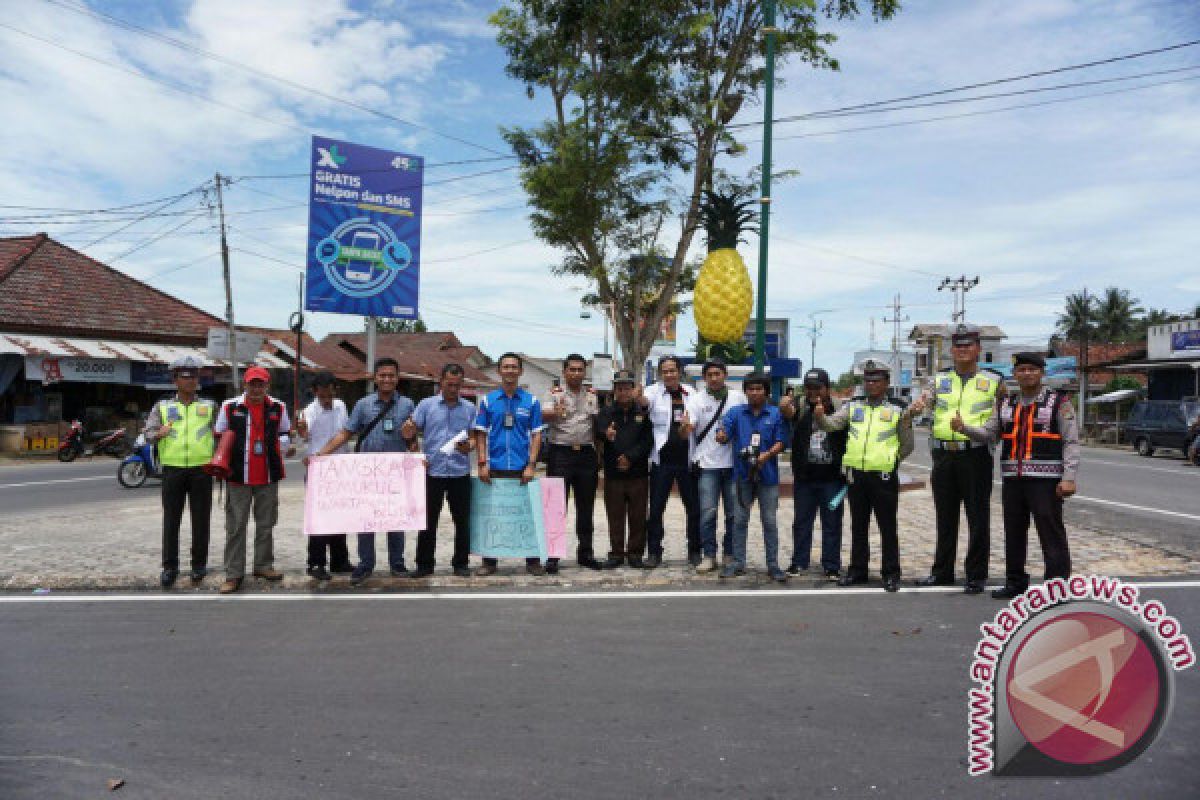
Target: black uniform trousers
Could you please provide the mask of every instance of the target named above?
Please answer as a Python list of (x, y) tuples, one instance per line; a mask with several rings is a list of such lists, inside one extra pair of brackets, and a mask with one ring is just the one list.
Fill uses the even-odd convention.
[(346, 571), (352, 568), (350, 561), (346, 535), (342, 534), (308, 536), (307, 555), (307, 566), (312, 567), (326, 567), (326, 550), (328, 547), (328, 566), (335, 571)]
[(418, 535), (416, 553), (416, 566), (422, 570), (432, 570), (435, 565), (436, 533), (444, 501), (448, 501), (449, 508), (455, 531), (454, 546), (451, 563), (453, 568), (467, 568), (470, 548), (470, 526), (471, 476), (465, 475), (456, 477), (426, 477), (426, 526)]
[(162, 554), (162, 569), (179, 570), (179, 535), (185, 503), (190, 511), (191, 531), (191, 569), (206, 569), (209, 547), (213, 480), (204, 471), (202, 467), (182, 467), (162, 466), (161, 492), (163, 511)]
[[(511, 470), (493, 470), (489, 471), (491, 478), (499, 479), (503, 478), (520, 479), (523, 474), (523, 469)], [(484, 557), (482, 560), (484, 564), (494, 566), (498, 564), (498, 559), (491, 557)], [(540, 564), (540, 559), (537, 557), (528, 557), (526, 560), (527, 565)]]
[(1028, 542), (1028, 528), (1032, 517), (1042, 548), (1045, 565), (1045, 580), (1070, 577), (1071, 561), (1063, 517), (1063, 500), (1056, 495), (1057, 479), (1004, 477), (1002, 485), (1002, 504), (1005, 536), (1006, 585), (1023, 590), (1028, 587), (1030, 576), (1025, 570)]
[(870, 550), (868, 535), (872, 512), (880, 532), (882, 553), (881, 574), (884, 579), (901, 576), (898, 540), (897, 521), (899, 481), (897, 473), (866, 472), (854, 469), (847, 494), (847, 500), (851, 514), (851, 557), (847, 575), (857, 578), (867, 577)]
[(968, 527), (968, 540), (964, 568), (966, 581), (986, 581), (988, 576), (990, 547), (990, 508), (994, 463), (989, 448), (981, 446), (959, 451), (934, 450), (931, 483), (936, 515), (936, 546), (931, 576), (948, 583), (954, 580), (960, 517), (960, 506), (964, 508)]
[(577, 560), (584, 561), (594, 559), (593, 542), (594, 525), (593, 520), (594, 506), (598, 483), (598, 465), (596, 449), (591, 445), (583, 445), (577, 450), (569, 445), (550, 444), (547, 456), (546, 476), (563, 478), (567, 503), (574, 493), (576, 517), (575, 525), (578, 542), (577, 549)]

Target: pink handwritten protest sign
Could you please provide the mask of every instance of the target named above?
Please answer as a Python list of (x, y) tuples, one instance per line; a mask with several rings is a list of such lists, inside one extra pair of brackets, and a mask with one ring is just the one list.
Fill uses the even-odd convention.
[(547, 554), (549, 558), (565, 558), (567, 553), (566, 502), (564, 482), (561, 477), (544, 477), (537, 480), (540, 485)]
[(420, 454), (398, 453), (351, 453), (312, 458), (308, 470), (305, 498), (304, 533), (309, 536), (341, 533), (419, 530), (425, 527), (425, 473)]

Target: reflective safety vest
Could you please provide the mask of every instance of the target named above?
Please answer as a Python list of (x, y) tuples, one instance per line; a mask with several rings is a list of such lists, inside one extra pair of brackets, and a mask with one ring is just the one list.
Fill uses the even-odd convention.
[(159, 461), (162, 465), (176, 467), (198, 467), (210, 462), (214, 449), (214, 437), (212, 427), (215, 420), (215, 405), (210, 401), (198, 398), (186, 406), (176, 398), (160, 403), (160, 415), (163, 424), (171, 423), (169, 434), (157, 443)]
[(946, 441), (968, 441), (970, 437), (953, 431), (950, 424), (956, 412), (960, 414), (966, 425), (979, 427), (984, 425), (994, 412), (996, 394), (1003, 380), (998, 374), (981, 370), (964, 382), (954, 368), (938, 372), (934, 388), (936, 398), (932, 431), (934, 439)]
[(1044, 388), (1034, 403), (1021, 406), (1018, 392), (1009, 396), (1000, 408), (1002, 452), (1001, 470), (1003, 477), (1016, 477), (1061, 479), (1064, 472), (1063, 455), (1064, 451), (1058, 416), (1059, 409), (1066, 396), (1063, 392)]
[(898, 464), (900, 447), (899, 428), (902, 412), (898, 407), (885, 401), (877, 406), (872, 406), (862, 401), (852, 401), (849, 405), (846, 449), (842, 461), (843, 466), (865, 471), (878, 472), (894, 472)]

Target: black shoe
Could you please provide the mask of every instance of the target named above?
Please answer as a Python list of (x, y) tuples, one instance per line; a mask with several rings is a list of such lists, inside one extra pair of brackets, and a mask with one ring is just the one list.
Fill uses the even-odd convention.
[[(535, 576), (541, 576), (547, 574), (547, 569), (541, 564), (537, 562), (533, 562), (526, 565), (526, 570), (528, 574)], [(557, 573), (557, 563), (554, 566), (554, 572)]]
[(355, 565), (348, 563), (347, 563), (329, 567), (332, 574), (352, 574), (355, 569)]
[(457, 577), (470, 577), (472, 573), (470, 569), (466, 567), (453, 567), (453, 575)]
[(178, 570), (174, 569), (164, 569), (160, 576), (160, 583), (163, 588), (167, 588), (173, 585), (178, 577)]
[(578, 564), (581, 568), (585, 568), (593, 570), (601, 570), (606, 567), (593, 557), (587, 557), (578, 560)]
[(190, 572), (190, 579), (194, 582), (201, 582), (208, 573), (207, 567), (201, 567), (199, 568), (193, 568)]
[(390, 573), (392, 577), (401, 578), (409, 578), (410, 574), (405, 565), (401, 564), (396, 566), (392, 566), (390, 569)]
[(703, 555), (701, 551), (696, 551), (692, 552), (689, 552), (687, 559), (689, 566), (696, 567), (700, 565), (703, 559)]
[(559, 574), (559, 559), (547, 559), (544, 569), (544, 574), (553, 575)]
[(365, 569), (361, 567), (356, 567), (351, 576), (350, 583), (355, 586), (359, 585), (369, 578), (373, 570)]
[(662, 564), (662, 559), (661, 555), (650, 554), (646, 558), (643, 565), (645, 569), (654, 569), (658, 567)]
[(636, 556), (632, 555), (628, 557), (628, 564), (631, 568), (638, 569), (642, 569), (646, 567), (641, 556)]
[(856, 576), (848, 572), (838, 579), (837, 586), (846, 587), (854, 585), (867, 583), (867, 578), (864, 576)]
[(968, 580), (964, 585), (963, 594), (973, 595), (983, 593), (985, 586), (984, 581), (972, 581)]
[(1007, 583), (1004, 587), (992, 591), (991, 596), (996, 599), (1010, 599), (1018, 596), (1023, 593), (1025, 589)]
[(827, 581), (837, 581), (839, 578), (839, 574), (838, 570), (826, 570), (824, 574)]
[(943, 578), (933, 575), (929, 575), (918, 580), (914, 583), (919, 587), (952, 586), (955, 582), (953, 578)]
[(803, 572), (807, 571), (808, 567), (801, 567), (797, 565), (793, 564), (788, 567), (786, 571), (789, 575), (797, 575)]
[(433, 575), (434, 571), (433, 568), (427, 568), (419, 567), (408, 575), (413, 579), (422, 579)]
[[(625, 561), (624, 557), (613, 556), (609, 556), (601, 566), (601, 568), (606, 570), (619, 568), (624, 565)], [(631, 566), (633, 566), (632, 561), (632, 556), (631, 559)]]
[(306, 569), (306, 575), (320, 581), (324, 581), (331, 580), (332, 576), (326, 569), (324, 566), (311, 566)]
[(900, 584), (900, 576), (891, 576), (883, 580), (883, 586), (886, 592), (897, 592)]

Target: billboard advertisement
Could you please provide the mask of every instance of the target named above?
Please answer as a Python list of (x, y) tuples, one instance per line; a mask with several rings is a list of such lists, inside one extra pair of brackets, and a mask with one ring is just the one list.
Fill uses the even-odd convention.
[(312, 141), (305, 308), (314, 311), (409, 319), (418, 317), (421, 212), (423, 177), (423, 158), (315, 136)]

